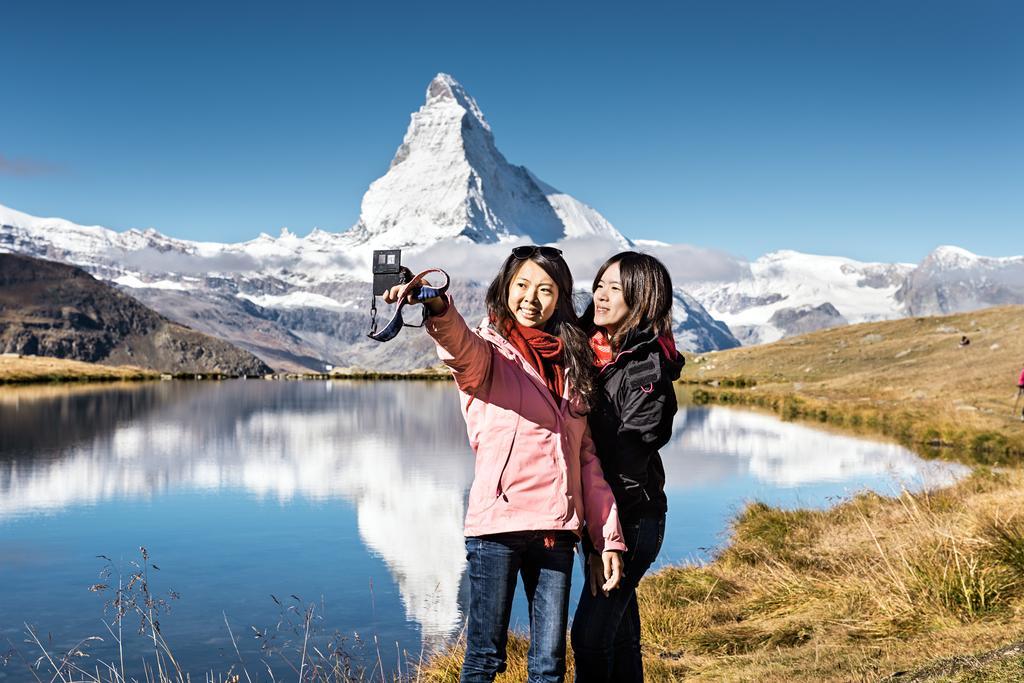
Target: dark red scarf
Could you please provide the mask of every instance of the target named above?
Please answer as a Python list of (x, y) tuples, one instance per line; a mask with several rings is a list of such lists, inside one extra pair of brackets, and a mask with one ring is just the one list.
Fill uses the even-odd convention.
[(504, 335), (544, 379), (547, 386), (556, 400), (561, 399), (564, 389), (563, 349), (564, 347), (562, 339), (538, 329), (524, 326), (513, 319), (505, 322)]

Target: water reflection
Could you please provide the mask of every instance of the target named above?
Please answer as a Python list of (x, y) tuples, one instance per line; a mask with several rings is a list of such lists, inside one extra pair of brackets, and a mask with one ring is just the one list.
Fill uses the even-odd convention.
[(895, 483), (930, 487), (950, 483), (966, 472), (968, 468), (937, 461), (924, 461), (901, 445), (857, 438), (809, 427), (802, 424), (783, 422), (768, 414), (731, 409), (702, 407), (679, 411), (668, 453), (686, 461), (685, 467), (667, 468), (668, 487), (683, 489), (745, 473), (761, 482), (784, 488), (831, 482), (850, 482), (855, 484), (869, 478), (888, 477)]
[[(355, 508), (359, 536), (366, 551), (383, 559), (400, 594), (406, 620), (416, 623), (427, 646), (455, 631), (461, 622), (460, 587), (465, 562), (462, 523), (473, 464), (454, 390), (449, 384), (326, 382), (289, 383), (252, 381), (192, 384), (173, 382), (75, 392), (37, 393), (3, 390), (0, 412), (0, 526), (39, 513), (54, 515), (79, 506), (101, 506), (107, 501), (145, 499), (158, 504), (163, 496), (183, 491), (241, 491), (250, 497), (289, 505), (297, 498), (314, 501), (345, 500)], [(946, 465), (923, 462), (901, 447), (822, 432), (754, 413), (717, 408), (693, 408), (680, 412), (672, 442), (665, 451), (670, 505), (728, 481), (749, 479), (764, 487), (791, 488), (831, 481), (854, 487), (874, 482), (881, 475), (938, 483), (963, 471)], [(723, 496), (745, 495), (741, 484), (724, 491)], [(723, 518), (703, 522), (705, 527), (721, 528), (727, 521)]]
[[(249, 382), (192, 385), (171, 383), (133, 389), (101, 390), (73, 404), (87, 428), (46, 430), (39, 416), (65, 414), (68, 396), (19, 401), (13, 410), (9, 399), (0, 410), (6, 428), (0, 465), (0, 520), (38, 512), (54, 512), (70, 506), (99, 504), (111, 499), (156, 498), (171, 491), (241, 489), (257, 497), (272, 497), (283, 504), (298, 496), (315, 500), (343, 498), (356, 506), (359, 533), (366, 547), (384, 559), (400, 589), (407, 619), (419, 624), (425, 637), (437, 639), (457, 628), (460, 617), (457, 593), (465, 561), (462, 528), (464, 501), (472, 476), (472, 461), (454, 394), (448, 386), (405, 383), (291, 383)], [(62, 458), (38, 455), (36, 433), (47, 431), (51, 440), (45, 452), (61, 450)], [(22, 422), (23, 413), (36, 417)]]

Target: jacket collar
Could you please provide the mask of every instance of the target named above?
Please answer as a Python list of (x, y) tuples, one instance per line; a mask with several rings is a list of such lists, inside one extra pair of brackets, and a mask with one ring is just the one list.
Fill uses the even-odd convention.
[(601, 368), (601, 373), (619, 363), (620, 359), (633, 357), (640, 353), (647, 353), (657, 350), (673, 382), (678, 379), (685, 362), (683, 356), (677, 352), (674, 358), (668, 357), (666, 350), (661, 347), (658, 336), (651, 327), (641, 329), (633, 329), (626, 336), (619, 351), (610, 363)]
[(569, 403), (569, 381), (564, 381), (563, 386), (563, 392), (560, 403), (558, 406), (544, 379), (528, 360), (527, 361), (513, 344), (498, 332), (490, 322), (488, 318), (484, 318), (477, 329), (479, 335), (497, 347), (505, 356), (517, 361), (526, 373), (539, 388), (554, 410), (560, 414)]

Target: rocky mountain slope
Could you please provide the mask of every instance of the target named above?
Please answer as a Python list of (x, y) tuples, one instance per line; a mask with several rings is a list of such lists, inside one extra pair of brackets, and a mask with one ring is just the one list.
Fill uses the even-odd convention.
[(270, 373), (271, 369), (256, 357), (225, 342), (172, 322), (117, 289), (95, 279), (80, 268), (14, 254), (0, 254), (0, 351), (72, 359), (114, 365), (128, 364), (174, 373), (218, 373), (255, 376)]

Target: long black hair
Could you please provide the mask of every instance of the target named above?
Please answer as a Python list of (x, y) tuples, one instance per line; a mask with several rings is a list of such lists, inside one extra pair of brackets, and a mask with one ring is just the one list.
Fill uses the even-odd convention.
[[(628, 308), (627, 314), (619, 324), (610, 340), (612, 349), (618, 351), (626, 337), (635, 330), (651, 329), (656, 335), (671, 335), (673, 298), (671, 277), (664, 265), (655, 256), (629, 251), (613, 255), (599, 269), (593, 281), (592, 292), (596, 290), (606, 270), (615, 263), (619, 264), (623, 300)], [(588, 328), (593, 325), (594, 304), (592, 300), (583, 315), (583, 322)]]
[(594, 373), (593, 354), (588, 340), (581, 327), (573, 302), (573, 277), (565, 260), (559, 255), (546, 255), (535, 249), (530, 256), (523, 258), (510, 254), (489, 286), (486, 296), (486, 303), (489, 314), (500, 334), (505, 335), (506, 326), (516, 320), (508, 305), (509, 289), (522, 264), (529, 260), (544, 270), (554, 281), (559, 291), (554, 312), (542, 329), (546, 332), (560, 338), (563, 343), (563, 365), (570, 388), (571, 397), (588, 409), (592, 404), (594, 392)]

